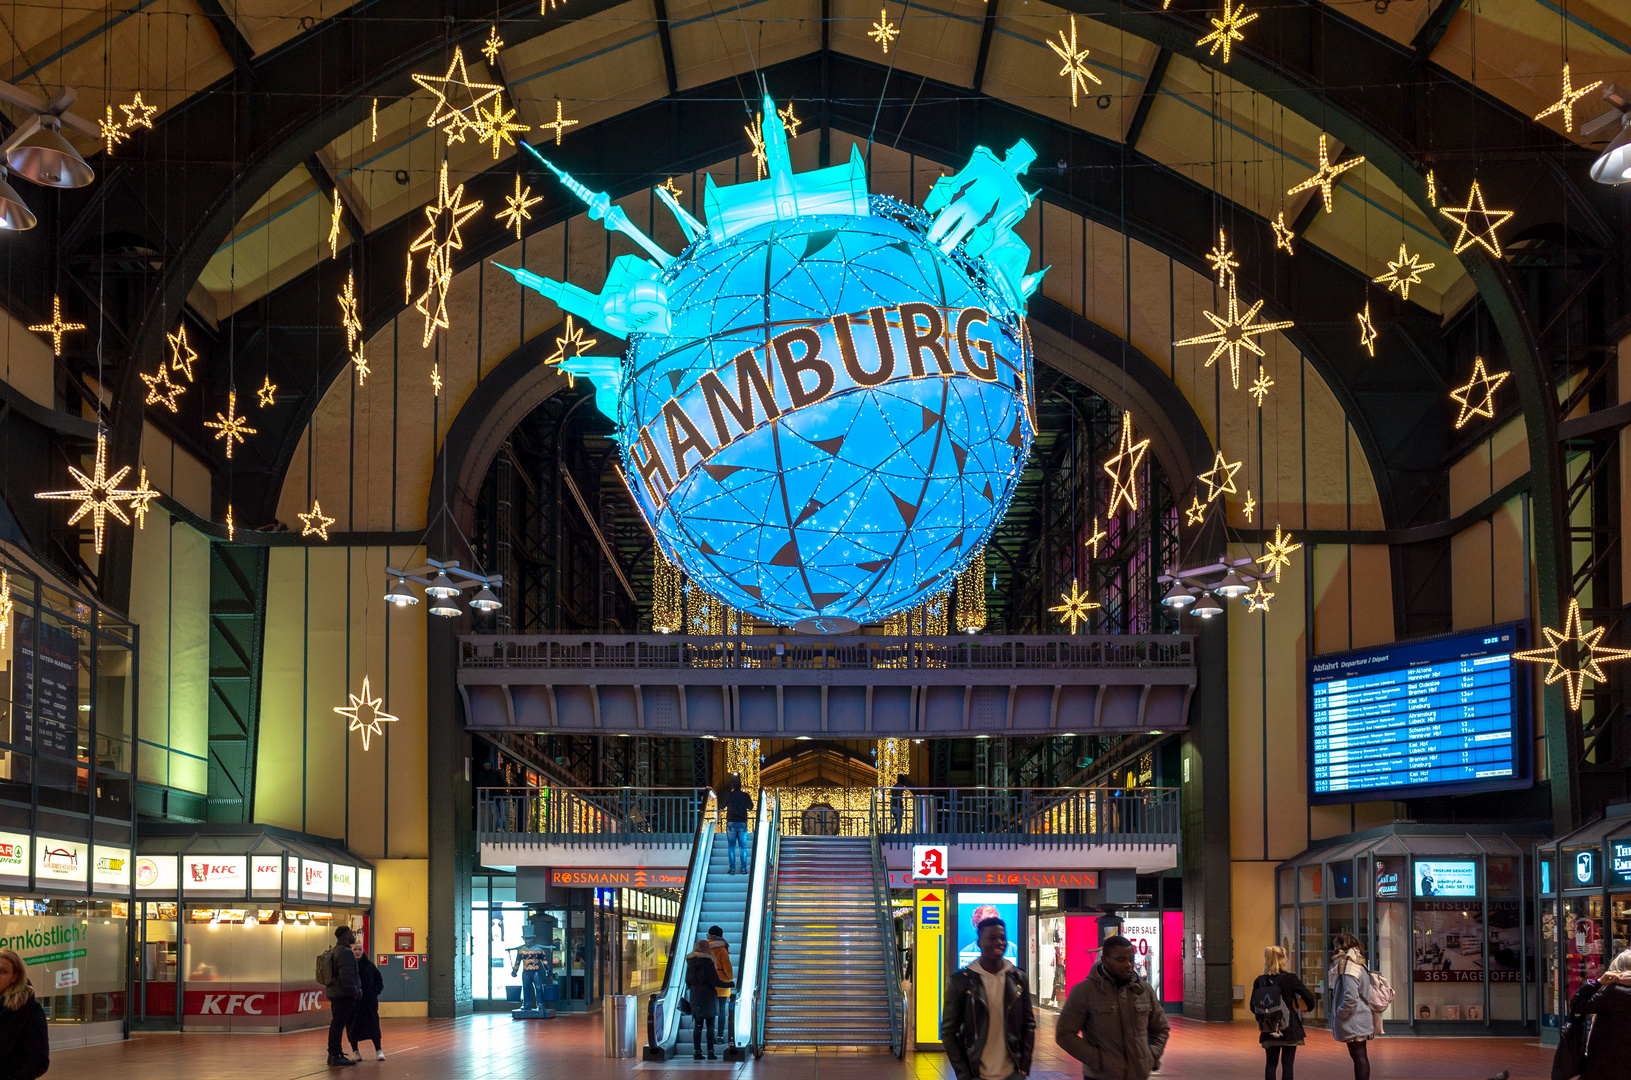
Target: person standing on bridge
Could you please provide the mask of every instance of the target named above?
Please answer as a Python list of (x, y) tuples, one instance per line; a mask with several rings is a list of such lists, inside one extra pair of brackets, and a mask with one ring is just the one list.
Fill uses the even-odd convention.
[(1030, 1073), (1037, 1020), (1021, 972), (1004, 957), (1008, 946), (1005, 923), (999, 917), (980, 919), (976, 929), (980, 957), (952, 975), (948, 981), (940, 1033), (943, 1046), (957, 1080), (1021, 1080)]
[(26, 965), (18, 953), (10, 949), (0, 949), (0, 1076), (7, 1080), (34, 1080), (46, 1073), (50, 1065), (48, 1024), (42, 1007), (36, 998), (28, 979)]
[[(725, 815), (728, 844), (729, 874), (748, 873), (748, 854), (750, 841), (745, 840), (748, 824), (748, 816), (754, 811), (754, 801), (743, 790), (740, 777), (732, 776), (722, 804)], [(741, 870), (737, 870), (739, 856)]]
[(1119, 933), (1102, 941), (1099, 959), (1083, 980), (1071, 988), (1056, 1025), (1056, 1043), (1082, 1063), (1084, 1080), (1146, 1080), (1158, 1068), (1171, 1030), (1155, 990), (1138, 976), (1134, 961), (1134, 945)]
[(324, 984), (324, 992), (331, 1005), (331, 1022), (328, 1035), (328, 1066), (354, 1066), (354, 1061), (342, 1051), (342, 1036), (345, 1032), (361, 996), (361, 987), (356, 959), (352, 952), (355, 936), (351, 926), (340, 926), (335, 929), (336, 945), (328, 952), (328, 961), (330, 980)]

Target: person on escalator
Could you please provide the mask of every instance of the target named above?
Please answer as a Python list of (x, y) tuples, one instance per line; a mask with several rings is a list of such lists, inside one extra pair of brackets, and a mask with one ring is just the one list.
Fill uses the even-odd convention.
[(722, 989), (728, 990), (733, 983), (721, 978), (707, 938), (698, 938), (693, 950), (686, 958), (686, 975), (687, 995), (692, 1021), (694, 1060), (703, 1060), (702, 1040), (705, 1029), (707, 1034), (708, 1060), (716, 1060), (713, 1019), (717, 1012), (719, 1000), (718, 991)]
[(726, 985), (717, 991), (718, 1002), (714, 1022), (714, 1032), (721, 1045), (728, 1049), (731, 1044), (727, 1032), (729, 1002), (734, 976), (729, 947), (722, 928), (716, 925), (708, 929), (708, 945), (720, 978)]
[[(722, 804), (725, 815), (728, 846), (729, 874), (748, 873), (747, 861), (750, 841), (745, 840), (748, 824), (748, 818), (754, 809), (753, 799), (743, 791), (740, 778), (732, 776)], [(739, 856), (741, 870), (737, 870)]]

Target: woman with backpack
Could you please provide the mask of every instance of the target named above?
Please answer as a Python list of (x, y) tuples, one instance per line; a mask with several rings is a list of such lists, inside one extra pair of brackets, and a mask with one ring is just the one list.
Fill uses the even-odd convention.
[(1300, 978), (1288, 969), (1286, 949), (1272, 945), (1264, 948), (1264, 973), (1254, 981), (1250, 998), (1251, 1009), (1260, 1025), (1260, 1044), (1266, 1051), (1265, 1080), (1276, 1080), (1277, 1066), (1281, 1080), (1294, 1080), (1294, 1062), (1297, 1048), (1304, 1044), (1305, 1032), (1300, 1011), (1313, 1009), (1316, 1001)]
[(1327, 984), (1331, 989), (1331, 1030), (1336, 1041), (1346, 1044), (1354, 1066), (1354, 1080), (1370, 1080), (1371, 1071), (1368, 1056), (1368, 1041), (1378, 1033), (1380, 1028), (1380, 1014), (1374, 1010), (1371, 1001), (1372, 975), (1366, 966), (1360, 943), (1354, 935), (1345, 931), (1337, 934), (1334, 941), (1333, 958), (1327, 977)]

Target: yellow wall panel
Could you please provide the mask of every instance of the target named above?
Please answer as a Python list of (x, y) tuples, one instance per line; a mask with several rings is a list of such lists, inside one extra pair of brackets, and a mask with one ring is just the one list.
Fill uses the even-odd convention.
[[(1262, 973), (1262, 948), (1275, 942), (1274, 876), (1275, 864), (1267, 862), (1236, 861), (1231, 864), (1231, 902), (1233, 938), (1232, 983), (1250, 987), (1256, 976)], [(1250, 1017), (1246, 1002), (1235, 1002), (1236, 1019)]]
[(199, 793), (207, 792), (209, 678), (209, 541), (186, 525), (173, 524), (163, 509), (151, 509), (146, 528), (134, 530), (134, 564), (139, 570), (132, 576), (130, 617), (141, 629), (139, 664), (140, 742), (137, 755), (140, 780)]

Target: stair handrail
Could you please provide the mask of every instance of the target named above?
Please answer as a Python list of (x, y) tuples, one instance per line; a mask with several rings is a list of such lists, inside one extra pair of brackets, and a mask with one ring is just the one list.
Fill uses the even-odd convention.
[(899, 972), (899, 956), (895, 945), (894, 920), (889, 901), (888, 874), (878, 834), (875, 830), (870, 838), (873, 873), (872, 877), (876, 914), (878, 920), (888, 987), (891, 1048), (896, 1058), (903, 1058), (905, 1045)]
[(761, 787), (758, 792), (753, 848), (750, 854), (749, 879), (743, 914), (742, 962), (731, 997), (735, 1007), (731, 1030), (734, 1044), (746, 1050), (754, 1049), (756, 1036), (755, 1027), (758, 1001), (762, 999), (765, 967), (760, 958), (761, 943), (768, 938), (767, 910), (772, 902), (767, 896), (754, 903), (760, 892), (772, 893), (774, 857), (779, 851), (778, 839), (773, 832), (771, 804), (776, 797)]
[[(768, 1005), (770, 974), (770, 962), (776, 915), (777, 882), (781, 841), (781, 819), (779, 795), (772, 790), (761, 788), (761, 821), (769, 846), (766, 853), (765, 900), (763, 907), (763, 932), (760, 939), (759, 964), (764, 992), (757, 995), (752, 1015), (753, 1027), (752, 1047), (755, 1058), (762, 1057), (765, 1047), (765, 1030)], [(768, 824), (763, 820), (768, 806)]]
[[(716, 803), (715, 793), (709, 788), (696, 829), (692, 856), (687, 869), (686, 886), (673, 937), (670, 943), (663, 989), (648, 1001), (648, 1042), (644, 1055), (647, 1060), (664, 1060), (670, 1047), (677, 1041), (680, 1011), (678, 998), (685, 993), (685, 964), (683, 960), (695, 942), (715, 832), (714, 810)], [(663, 1006), (660, 1032), (656, 1014), (659, 1000)]]

